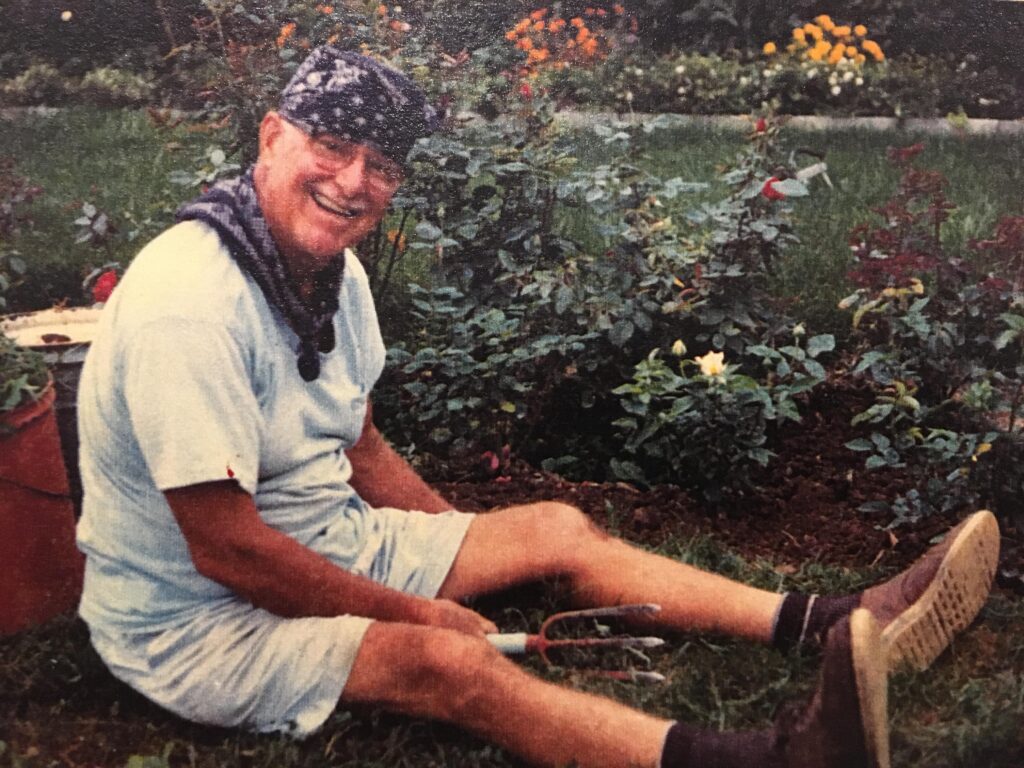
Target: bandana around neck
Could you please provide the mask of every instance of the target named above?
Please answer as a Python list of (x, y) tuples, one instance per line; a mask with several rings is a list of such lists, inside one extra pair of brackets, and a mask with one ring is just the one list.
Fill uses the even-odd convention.
[(314, 290), (308, 301), (302, 298), (294, 286), (286, 264), (270, 234), (268, 226), (259, 206), (253, 181), (253, 170), (251, 166), (241, 177), (215, 184), (199, 197), (181, 207), (176, 214), (176, 221), (199, 220), (214, 228), (239, 266), (256, 281), (269, 304), (279, 311), (300, 340), (297, 356), (298, 371), (304, 380), (310, 382), (318, 378), (320, 371), (319, 353), (329, 353), (335, 346), (333, 318), (339, 307), (338, 296), (344, 268), (344, 254), (339, 254), (333, 262), (314, 276)]

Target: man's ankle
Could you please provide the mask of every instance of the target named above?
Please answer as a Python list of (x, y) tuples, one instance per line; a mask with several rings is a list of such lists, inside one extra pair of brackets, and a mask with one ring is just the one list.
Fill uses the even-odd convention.
[(861, 597), (859, 593), (840, 597), (811, 595), (792, 592), (785, 595), (774, 620), (771, 644), (785, 653), (796, 647), (820, 647), (829, 629), (838, 621), (858, 607)]
[(659, 768), (774, 768), (782, 765), (773, 749), (774, 738), (771, 730), (758, 731), (722, 732), (699, 728), (677, 721), (671, 727), (668, 732)]

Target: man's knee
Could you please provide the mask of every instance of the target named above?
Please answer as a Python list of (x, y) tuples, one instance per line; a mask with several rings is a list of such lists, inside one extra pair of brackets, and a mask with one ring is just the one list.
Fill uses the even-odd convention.
[(451, 630), (416, 625), (376, 622), (367, 632), (343, 695), (344, 700), (374, 703), (398, 712), (460, 722), (485, 693), (483, 686), (492, 684), (494, 666), (506, 661), (486, 640)]
[(575, 548), (589, 541), (610, 539), (609, 535), (603, 531), (584, 513), (577, 507), (560, 502), (538, 502), (530, 507), (534, 510), (534, 522), (538, 535), (546, 539), (555, 538)]

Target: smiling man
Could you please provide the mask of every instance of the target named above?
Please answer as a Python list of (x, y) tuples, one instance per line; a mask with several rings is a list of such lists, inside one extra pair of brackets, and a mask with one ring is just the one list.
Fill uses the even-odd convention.
[[(110, 299), (83, 371), (79, 400), (84, 509), (78, 540), (88, 560), (81, 608), (94, 645), (114, 675), (179, 716), (203, 723), (306, 735), (321, 727), (335, 707), (370, 702), (403, 713), (451, 721), (538, 764), (596, 766), (887, 766), (886, 677), (890, 666), (904, 660), (925, 668), (975, 615), (987, 596), (998, 549), (998, 532), (989, 513), (973, 515), (906, 573), (860, 594), (835, 598), (764, 592), (642, 551), (602, 533), (572, 506), (536, 503), (477, 516), (456, 512), (389, 447), (373, 424), (369, 396), (384, 364), (384, 349), (365, 273), (352, 250), (384, 217), (413, 141), (432, 130), (432, 113), (419, 89), (408, 78), (365, 57), (327, 47), (312, 52), (261, 124), (257, 164), (238, 179), (218, 184), (179, 211), (179, 222), (143, 249)], [(768, 729), (737, 734), (703, 730), (539, 680), (497, 654), (485, 636), (496, 628), (460, 600), (553, 575), (565, 579), (580, 605), (656, 602), (662, 607), (658, 620), (667, 629), (716, 631), (789, 648), (801, 644), (822, 649), (822, 674), (815, 698)]]

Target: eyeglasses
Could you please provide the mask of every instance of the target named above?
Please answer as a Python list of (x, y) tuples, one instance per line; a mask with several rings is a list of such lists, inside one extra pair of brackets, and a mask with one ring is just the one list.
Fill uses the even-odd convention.
[(318, 162), (337, 173), (352, 164), (359, 161), (361, 152), (364, 165), (364, 172), (368, 183), (378, 187), (388, 188), (399, 184), (405, 176), (400, 165), (375, 150), (357, 142), (343, 140), (331, 134), (310, 135), (306, 134)]

